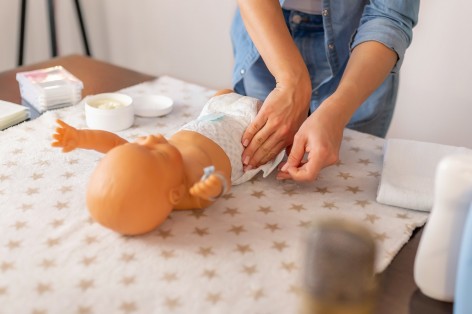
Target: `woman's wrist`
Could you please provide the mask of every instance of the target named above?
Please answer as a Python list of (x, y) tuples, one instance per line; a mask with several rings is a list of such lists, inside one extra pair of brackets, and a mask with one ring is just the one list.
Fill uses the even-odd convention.
[(304, 101), (308, 103), (311, 97), (312, 87), (310, 78), (305, 66), (305, 70), (301, 70), (297, 72), (289, 73), (285, 73), (281, 75), (275, 76), (276, 82), (276, 89), (282, 90), (289, 93), (295, 94), (297, 98), (301, 97)]
[(349, 100), (335, 93), (326, 99), (320, 106), (317, 110), (324, 115), (327, 115), (332, 122), (333, 126), (336, 126), (336, 128), (345, 128), (349, 122), (357, 107), (358, 106), (353, 105)]

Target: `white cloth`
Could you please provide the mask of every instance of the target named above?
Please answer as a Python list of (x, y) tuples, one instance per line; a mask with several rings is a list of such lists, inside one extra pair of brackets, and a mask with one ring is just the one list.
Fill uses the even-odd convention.
[(411, 209), (425, 211), (430, 211), (433, 205), (434, 185), (434, 179), (437, 165), (442, 158), (451, 154), (472, 153), (472, 150), (466, 148), (411, 140), (399, 139), (390, 139), (386, 141), (383, 166), (380, 184), (377, 195), (377, 202), (390, 205)]
[(229, 93), (213, 97), (206, 103), (198, 118), (183, 126), (181, 130), (188, 130), (197, 132), (207, 137), (215, 142), (225, 151), (229, 158), (232, 168), (231, 180), (233, 185), (241, 184), (249, 180), (262, 170), (263, 177), (267, 177), (276, 167), (282, 160), (284, 156), (284, 151), (280, 152), (273, 160), (255, 169), (244, 172), (241, 158), (244, 148), (241, 142), (242, 135), (250, 123), (256, 116), (259, 107), (261, 103), (258, 99), (233, 93)]

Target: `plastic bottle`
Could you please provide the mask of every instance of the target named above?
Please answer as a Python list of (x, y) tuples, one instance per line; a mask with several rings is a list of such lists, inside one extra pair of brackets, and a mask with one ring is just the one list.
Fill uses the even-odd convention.
[(466, 223), (464, 229), (459, 257), (455, 292), (454, 309), (454, 314), (468, 314), (472, 313), (472, 203), (471, 203)]
[(457, 271), (458, 258), (465, 221), (469, 210), (469, 206), (472, 200), (472, 154), (467, 155), (453, 155), (443, 158), (438, 165), (435, 177), (434, 202), (432, 210), (420, 242), (415, 260), (414, 271), (414, 278), (417, 285), (424, 294), (432, 298), (443, 301), (452, 302), (454, 298), (454, 294)]

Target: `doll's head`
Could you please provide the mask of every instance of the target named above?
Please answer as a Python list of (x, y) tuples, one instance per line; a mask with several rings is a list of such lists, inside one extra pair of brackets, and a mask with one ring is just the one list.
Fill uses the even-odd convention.
[(174, 207), (180, 200), (184, 192), (182, 156), (178, 150), (160, 135), (151, 136), (139, 139), (136, 143), (128, 143), (114, 148), (107, 153), (105, 157), (101, 160), (91, 176), (87, 191), (87, 206), (92, 217), (102, 225), (119, 233), (127, 235), (135, 235), (145, 233), (155, 228), (165, 220)]

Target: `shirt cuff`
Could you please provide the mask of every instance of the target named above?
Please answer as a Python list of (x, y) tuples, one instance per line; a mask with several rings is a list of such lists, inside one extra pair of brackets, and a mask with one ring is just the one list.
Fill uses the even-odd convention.
[(358, 45), (364, 42), (371, 41), (377, 41), (396, 52), (398, 58), (396, 63), (391, 72), (396, 73), (398, 72), (402, 64), (406, 49), (407, 49), (410, 43), (411, 39), (401, 28), (399, 28), (388, 19), (386, 18), (376, 18), (366, 22), (359, 27), (355, 36), (354, 37), (350, 47), (351, 51)]

